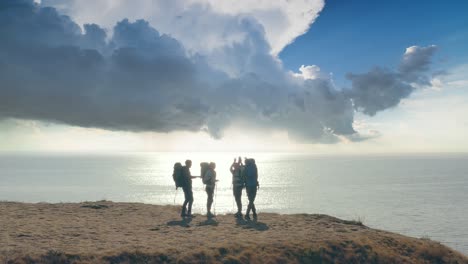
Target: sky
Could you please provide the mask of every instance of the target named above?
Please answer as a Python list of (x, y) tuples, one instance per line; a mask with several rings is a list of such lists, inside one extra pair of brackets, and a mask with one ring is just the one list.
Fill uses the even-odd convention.
[(468, 152), (468, 67), (468, 3), (464, 1), (424, 1), (330, 1), (312, 0), (288, 1), (142, 0), (138, 1), (110, 0), (83, 1), (75, 0), (8, 0), (0, 2), (0, 33), (3, 37), (0, 46), (0, 151), (277, 151), (337, 154), (344, 153)]

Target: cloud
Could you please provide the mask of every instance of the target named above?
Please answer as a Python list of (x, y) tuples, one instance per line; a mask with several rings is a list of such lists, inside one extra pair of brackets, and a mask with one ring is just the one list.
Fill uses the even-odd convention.
[(320, 66), (319, 68), (317, 65), (312, 65), (304, 66), (306, 65), (301, 65), (301, 66), (299, 69), (300, 73), (292, 73), (297, 77), (301, 77), (306, 80), (310, 79), (325, 78), (327, 77), (321, 72)]
[(347, 94), (351, 98), (356, 109), (364, 113), (372, 116), (378, 112), (397, 105), (401, 99), (409, 96), (413, 89), (411, 85), (403, 81), (399, 78), (398, 74), (390, 70), (377, 67), (372, 70), (364, 74), (348, 74), (347, 77), (352, 83), (352, 87)]
[[(5, 37), (0, 46), (0, 118), (11, 118), (47, 121), (77, 126), (102, 128), (110, 130), (167, 132), (178, 131), (205, 131), (216, 138), (221, 138), (227, 127), (233, 125), (268, 131), (287, 131), (290, 137), (300, 141), (334, 143), (345, 137), (357, 142), (360, 138), (353, 126), (355, 109), (371, 115), (398, 104), (401, 98), (408, 96), (413, 88), (410, 80), (422, 80), (429, 61), (420, 58), (432, 55), (423, 48), (415, 47), (406, 60), (406, 54), (399, 70), (395, 71), (377, 68), (365, 74), (349, 74), (353, 86), (349, 89), (337, 89), (329, 75), (321, 74), (317, 65), (300, 67), (301, 74), (292, 74), (284, 69), (281, 63), (274, 55), (264, 26), (254, 17), (246, 15), (216, 14), (216, 18), (230, 23), (221, 23), (225, 32), (241, 33), (242, 37), (227, 45), (217, 46), (209, 51), (194, 52), (176, 37), (161, 33), (145, 20), (131, 21), (125, 18), (114, 25), (112, 33), (96, 24), (85, 24), (82, 28), (69, 17), (61, 14), (55, 8), (38, 5), (31, 0), (12, 1), (0, 1), (0, 34)], [(210, 8), (198, 5), (205, 12), (210, 12)], [(186, 24), (186, 31), (190, 32), (190, 25)], [(195, 12), (193, 8), (185, 12)], [(205, 37), (210, 38), (209, 31)]]
[(393, 70), (377, 67), (366, 73), (362, 74), (356, 74), (350, 73), (346, 76), (352, 83), (352, 88), (345, 92), (353, 102), (355, 108), (365, 114), (373, 116), (378, 112), (398, 105), (401, 99), (408, 97), (419, 85), (430, 85), (427, 73), (431, 62), (431, 59), (436, 49), (435, 44), (427, 47), (423, 47), (413, 46), (406, 49), (400, 64), (398, 70)]
[(295, 0), (291, 1), (287, 0), (271, 1), (264, 0), (258, 1), (243, 0), (235, 1), (199, 0), (192, 0), (193, 3), (207, 3), (217, 12), (224, 14), (237, 15), (241, 14), (248, 15), (256, 19), (265, 28), (265, 37), (272, 49), (272, 53), (277, 54), (287, 45), (291, 43), (297, 37), (305, 33), (318, 16), (325, 4), (323, 0)]
[(412, 46), (407, 48), (404, 54), (401, 62), (399, 67), (399, 71), (402, 78), (406, 81), (411, 82), (415, 82), (423, 84), (429, 84), (427, 76), (421, 73), (427, 72), (430, 66), (432, 57), (437, 49), (436, 45), (429, 45), (431, 46), (424, 47)]
[(108, 44), (104, 44), (106, 35), (98, 25), (85, 25), (85, 32), (81, 33), (80, 28), (67, 17), (60, 15), (52, 8), (40, 8), (27, 1), (23, 1), (21, 5), (15, 2), (1, 2), (0, 32), (9, 39), (1, 43), (0, 77), (2, 84), (0, 100), (0, 115), (7, 117), (47, 120), (87, 127), (101, 127), (110, 129), (171, 131), (176, 129), (197, 130), (203, 125), (207, 107), (202, 104), (199, 97), (189, 91), (196, 88), (197, 82), (195, 65), (186, 55), (182, 46), (174, 39), (166, 35), (161, 35), (146, 22), (141, 20), (131, 23), (125, 19), (115, 26), (113, 35)]
[(70, 15), (80, 24), (92, 22), (110, 28), (118, 21), (126, 18), (134, 20), (143, 18), (159, 30), (176, 38), (189, 50), (196, 52), (210, 51), (217, 48), (242, 41), (245, 37), (245, 33), (236, 21), (240, 17), (252, 17), (261, 24), (265, 31), (265, 38), (273, 54), (277, 54), (297, 37), (305, 33), (318, 16), (324, 5), (324, 0), (288, 0), (268, 1), (264, 0), (256, 1), (245, 0), (231, 1), (201, 0), (139, 0), (137, 4), (131, 1), (121, 0), (104, 0), (94, 1), (91, 6), (88, 1), (74, 0), (42, 0), (42, 5), (55, 7), (63, 13)]

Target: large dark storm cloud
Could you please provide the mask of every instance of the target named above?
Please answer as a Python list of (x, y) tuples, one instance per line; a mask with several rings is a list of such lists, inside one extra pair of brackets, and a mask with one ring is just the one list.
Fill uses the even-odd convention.
[(338, 91), (327, 77), (306, 80), (293, 76), (283, 69), (280, 62), (272, 56), (262, 26), (252, 18), (244, 16), (227, 16), (237, 28), (245, 32), (245, 37), (234, 44), (214, 50), (210, 55), (189, 54), (177, 39), (160, 33), (143, 20), (132, 22), (125, 20), (118, 22), (113, 29), (112, 34), (95, 24), (84, 25), (83, 30), (68, 17), (60, 14), (53, 8), (39, 6), (31, 0), (2, 0), (0, 4), (0, 88), (0, 118), (13, 118), (43, 120), (85, 127), (96, 127), (113, 130), (170, 132), (179, 130), (192, 131), (203, 130), (218, 138), (222, 136), (223, 130), (233, 122), (260, 129), (273, 129), (286, 130), (292, 138), (320, 142), (335, 142), (338, 136), (356, 136), (353, 123), (355, 109), (370, 115), (396, 105), (413, 91), (415, 84), (424, 82), (434, 47), (412, 47), (407, 50), (397, 71), (378, 68), (364, 74), (348, 74), (353, 87)]

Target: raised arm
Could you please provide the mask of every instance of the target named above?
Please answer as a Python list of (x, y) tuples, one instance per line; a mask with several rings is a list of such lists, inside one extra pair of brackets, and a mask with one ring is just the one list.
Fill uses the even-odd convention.
[(231, 173), (235, 173), (234, 172), (236, 169), (236, 163), (237, 165), (236, 160), (234, 157), (234, 160), (230, 168)]
[(235, 169), (235, 163), (233, 163), (230, 168), (231, 173), (234, 173)]

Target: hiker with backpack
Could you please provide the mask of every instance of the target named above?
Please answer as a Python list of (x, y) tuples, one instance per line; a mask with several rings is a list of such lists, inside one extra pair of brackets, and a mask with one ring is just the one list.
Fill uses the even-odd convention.
[(207, 194), (207, 217), (211, 218), (215, 215), (211, 213), (211, 209), (213, 202), (213, 197), (216, 185), (217, 180), (216, 179), (216, 170), (215, 172), (216, 164), (213, 162), (208, 163), (201, 163), (202, 176), (202, 180), (205, 185), (205, 189)]
[(232, 174), (233, 194), (236, 202), (237, 208), (237, 212), (234, 217), (241, 218), (242, 216), (242, 203), (241, 199), (242, 195), (242, 189), (244, 188), (244, 184), (245, 180), (243, 179), (242, 174), (243, 166), (241, 158), (239, 157), (237, 161), (237, 163), (235, 157), (233, 163), (230, 168), (230, 170)]
[(250, 211), (252, 210), (254, 220), (258, 219), (257, 218), (256, 208), (254, 203), (256, 196), (258, 188), (259, 190), (258, 174), (257, 167), (254, 159), (249, 159), (245, 158), (245, 166), (242, 172), (245, 179), (245, 184), (248, 198), (249, 202), (246, 212), (245, 219), (250, 220)]
[(181, 217), (192, 217), (191, 211), (193, 202), (192, 179), (198, 176), (192, 176), (190, 170), (192, 164), (191, 160), (185, 160), (185, 166), (182, 166), (179, 162), (175, 163), (174, 167), (173, 178), (176, 185), (176, 190), (178, 187), (182, 187), (184, 194), (185, 199), (182, 208)]

